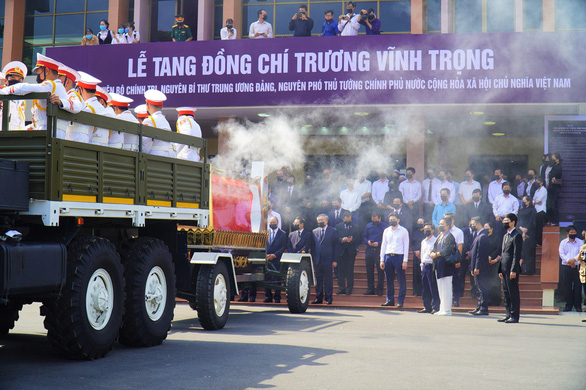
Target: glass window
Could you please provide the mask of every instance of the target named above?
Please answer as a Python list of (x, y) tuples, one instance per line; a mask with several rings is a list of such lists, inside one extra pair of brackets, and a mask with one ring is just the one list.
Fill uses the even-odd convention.
[(0, 16), (2, 19), (5, 15), (5, 0), (0, 0)]
[(72, 15), (57, 15), (55, 18), (55, 44), (71, 44), (80, 42), (80, 32), (84, 30), (84, 14), (74, 14)]
[(455, 0), (455, 33), (465, 33), (482, 32), (482, 0)]
[(411, 1), (380, 1), (380, 13), (379, 17), (381, 20), (381, 32), (392, 33), (411, 33)]
[(269, 22), (272, 23), (273, 29), (273, 34), (278, 35), (292, 36), (294, 32), (289, 30), (289, 23), (294, 14), (299, 11), (299, 4), (289, 4), (287, 5), (276, 5), (276, 17), (274, 23), (270, 21), (271, 14), (269, 13)]
[(267, 2), (266, 0), (242, 0), (242, 3), (245, 4), (255, 4), (264, 5), (264, 8), (267, 9), (267, 12), (270, 8), (272, 11), (273, 7), (274, 1)]
[(513, 32), (515, 29), (514, 22), (515, 24), (515, 0), (492, 0), (487, 2), (487, 32)]
[[(103, 13), (87, 13), (86, 16), (86, 22), (84, 32), (85, 34), (85, 29), (90, 28), (91, 28), (95, 36), (100, 30), (99, 28), (100, 22), (100, 21), (108, 18), (108, 14), (105, 12)], [(80, 35), (83, 37), (84, 34)]]
[(428, 32), (441, 32), (441, 0), (428, 0), (427, 13), (427, 28)]
[[(175, 0), (158, 0), (158, 16), (157, 31), (171, 31), (174, 24), (175, 26)], [(186, 20), (185, 24), (189, 25)]]
[(26, 15), (39, 15), (46, 14), (54, 12), (54, 0), (26, 0), (26, 6), (25, 10)]
[(3, 46), (3, 42), (4, 28), (5, 21), (4, 19), (0, 19), (0, 46)]
[(53, 16), (43, 16), (39, 17), (25, 17), (25, 43), (29, 45), (48, 45), (53, 43)]
[[(56, 13), (64, 13), (85, 12), (85, 2), (82, 0), (57, 0), (56, 7)], [(89, 0), (90, 4), (93, 0)]]
[(87, 10), (88, 12), (93, 11), (107, 11), (109, 7), (109, 0), (87, 0)]
[(223, 0), (215, 0), (214, 4), (217, 5), (223, 5)]
[(525, 31), (537, 30), (540, 31), (542, 30), (543, 17), (543, 13), (542, 0), (524, 0), (524, 27)]
[[(220, 37), (220, 31), (225, 25), (223, 18), (223, 7), (219, 6), (215, 6), (217, 7), (214, 7), (214, 37), (219, 39)], [(239, 26), (235, 27), (238, 31), (240, 30)]]
[(27, 67), (31, 75), (31, 71), (36, 63), (37, 62), (33, 63), (33, 61), (36, 61), (37, 53), (45, 54), (46, 48), (52, 46), (30, 46), (25, 44), (23, 51), (23, 62)]
[(560, 31), (567, 30), (582, 30), (586, 29), (586, 2), (583, 0), (556, 0), (555, 8), (556, 6), (556, 29)]

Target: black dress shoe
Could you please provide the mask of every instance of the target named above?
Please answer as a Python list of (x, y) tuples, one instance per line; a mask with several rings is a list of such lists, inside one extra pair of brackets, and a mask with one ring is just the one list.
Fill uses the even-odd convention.
[(380, 305), (383, 306), (393, 306), (395, 305), (394, 302), (388, 301)]
[(348, 290), (347, 288), (346, 293), (346, 295), (351, 295), (352, 294), (352, 290)]
[(473, 310), (468, 312), (470, 314), (476, 314), (479, 310), (479, 308), (477, 308)]
[(430, 309), (424, 309), (417, 311), (417, 313), (430, 313), (433, 311)]
[(457, 307), (461, 306), (459, 304), (459, 300), (454, 300), (452, 305), (453, 307)]
[(315, 304), (322, 304), (323, 302), (322, 300), (316, 299), (310, 303)]
[(472, 313), (472, 314), (476, 316), (485, 315), (489, 315), (489, 312), (487, 311), (479, 310), (479, 311)]
[(330, 300), (326, 301), (327, 306), (328, 305), (331, 305), (332, 304), (332, 300)]
[(269, 303), (273, 302), (273, 299), (271, 298), (267, 298), (269, 297), (265, 298), (263, 302), (265, 303)]
[(504, 317), (500, 319), (496, 320), (499, 322), (505, 322), (510, 319), (510, 316), (505, 316), (507, 317)]
[(397, 308), (403, 308), (403, 304), (402, 303), (398, 303), (400, 304), (397, 304)]
[(241, 296), (238, 300), (238, 302), (244, 302), (248, 301), (248, 297), (246, 296)]
[(571, 307), (563, 307), (565, 308), (561, 311), (565, 312), (569, 312), (573, 310), (572, 309)]
[(378, 297), (379, 296), (382, 296), (384, 294), (382, 293), (384, 292), (381, 291), (377, 292)]
[(581, 320), (583, 321), (581, 322), (586, 322), (586, 318), (585, 318)]
[(250, 297), (249, 302), (255, 302), (255, 297)]
[(340, 289), (339, 291), (338, 289), (337, 295), (341, 295), (346, 293), (344, 289)]
[(576, 307), (576, 312), (583, 312), (582, 308), (580, 307)]
[(363, 295), (375, 295), (374, 291), (368, 290), (370, 291), (365, 292)]
[(433, 310), (430, 312), (432, 315), (434, 314), (438, 312), (439, 311)]
[(274, 302), (276, 303), (280, 303), (281, 299), (279, 298), (274, 298)]
[(517, 323), (520, 321), (517, 319), (510, 318), (505, 321), (503, 322), (508, 323)]

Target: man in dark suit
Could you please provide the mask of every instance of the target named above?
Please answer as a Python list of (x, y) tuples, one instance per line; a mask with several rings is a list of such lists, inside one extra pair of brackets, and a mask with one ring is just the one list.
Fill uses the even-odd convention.
[(490, 275), (489, 272), (490, 268), (489, 257), (491, 249), (487, 230), (483, 228), (483, 224), (480, 217), (474, 217), (471, 221), (471, 225), (477, 234), (472, 244), (469, 254), (470, 259), (469, 264), (470, 274), (474, 279), (478, 295), (478, 303), (477, 308), (469, 313), (475, 315), (488, 315), (488, 293), (489, 287), (488, 283)]
[(472, 201), (465, 206), (466, 221), (470, 221), (472, 218), (477, 216), (480, 217), (483, 223), (494, 221), (494, 216), (492, 211), (492, 207), (487, 202), (483, 201), (482, 196), (482, 189), (475, 189), (473, 192)]
[(310, 230), (305, 229), (305, 219), (299, 215), (293, 222), (293, 227), (294, 231), (289, 234), (288, 249), (288, 253), (309, 253), (311, 249), (312, 243), (312, 234)]
[[(410, 209), (403, 204), (402, 197), (397, 196), (392, 201), (392, 205), (394, 210), (393, 212), (398, 214), (400, 219), (399, 220), (399, 224), (404, 227), (408, 231), (410, 236), (411, 236), (413, 228), (413, 222)], [(390, 214), (390, 212), (387, 216), (387, 221)]]
[[(473, 219), (473, 218), (469, 220), (469, 226), (461, 229), (463, 233), (464, 239), (462, 253), (463, 260), (461, 264), (460, 270), (458, 270), (454, 276), (454, 300), (459, 300), (464, 294), (466, 274), (468, 274), (469, 266), (470, 252), (477, 233)], [(471, 275), (470, 279), (471, 287), (471, 294), (473, 297), (477, 297), (477, 291), (474, 279)], [(479, 217), (473, 217), (476, 218), (482, 219)]]
[[(287, 236), (285, 232), (278, 228), (278, 221), (276, 217), (270, 217), (269, 224), (268, 239), (266, 249), (266, 258), (269, 263), (268, 266), (275, 270), (279, 270), (280, 266), (280, 260), (284, 251), (287, 249)], [(264, 302), (268, 303), (273, 301), (273, 296), (271, 288), (265, 288), (265, 298)], [(281, 296), (280, 295), (280, 290), (275, 289), (274, 298), (274, 303), (280, 303)], [(268, 276), (267, 281), (277, 281), (278, 279)]]
[(357, 253), (357, 246), (361, 238), (360, 231), (358, 224), (353, 224), (352, 217), (352, 213), (344, 210), (343, 217), (343, 223), (337, 224), (336, 229), (338, 232), (339, 242), (338, 275), (338, 285), (339, 287), (338, 294), (342, 294), (351, 295), (353, 289), (354, 279), (354, 266)]
[(316, 292), (316, 299), (311, 303), (316, 304), (323, 303), (324, 295), (327, 304), (332, 304), (333, 298), (333, 286), (332, 267), (336, 267), (336, 261), (338, 257), (338, 233), (336, 229), (328, 225), (328, 216), (324, 214), (320, 214), (317, 218), (318, 227), (313, 230), (313, 247), (311, 252), (316, 276), (317, 285), (315, 286)]
[(333, 209), (328, 212), (329, 226), (334, 227), (343, 222), (342, 213), (343, 211), (341, 207), (341, 199), (339, 197), (332, 199), (332, 203)]
[(506, 231), (502, 243), (501, 260), (499, 264), (499, 275), (502, 279), (505, 305), (507, 315), (497, 321), (508, 323), (519, 323), (520, 300), (519, 289), (519, 276), (521, 272), (521, 267), (520, 263), (523, 243), (522, 234), (516, 227), (517, 217), (514, 213), (508, 213), (503, 220), (503, 227)]
[(528, 195), (532, 197), (533, 198), (535, 194), (535, 193), (539, 187), (538, 183), (536, 181), (537, 176), (536, 175), (536, 171), (533, 169), (529, 169), (527, 175), (527, 184), (524, 195)]

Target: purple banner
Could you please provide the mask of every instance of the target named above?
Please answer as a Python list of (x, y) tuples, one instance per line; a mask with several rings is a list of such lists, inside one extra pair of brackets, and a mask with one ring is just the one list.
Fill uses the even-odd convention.
[(434, 104), (457, 103), (565, 103), (586, 101), (586, 32), (544, 33), (443, 34), (289, 38), (254, 40), (149, 43), (143, 44), (87, 46), (51, 48), (46, 51), (48, 55), (78, 70), (85, 71), (102, 80), (104, 89), (140, 100), (145, 89), (156, 88), (167, 94), (169, 106), (223, 107), (327, 104)]

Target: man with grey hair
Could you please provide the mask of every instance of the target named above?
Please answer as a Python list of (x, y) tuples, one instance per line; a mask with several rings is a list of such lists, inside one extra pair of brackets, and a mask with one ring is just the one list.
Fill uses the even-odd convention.
[(332, 304), (333, 298), (333, 285), (332, 268), (337, 266), (338, 250), (339, 241), (338, 240), (338, 233), (336, 229), (328, 225), (329, 217), (325, 214), (320, 214), (317, 218), (318, 227), (313, 230), (313, 243), (311, 252), (314, 264), (315, 274), (317, 283), (315, 287), (316, 291), (316, 299), (311, 303), (316, 304), (323, 304), (324, 294), (327, 305)]

